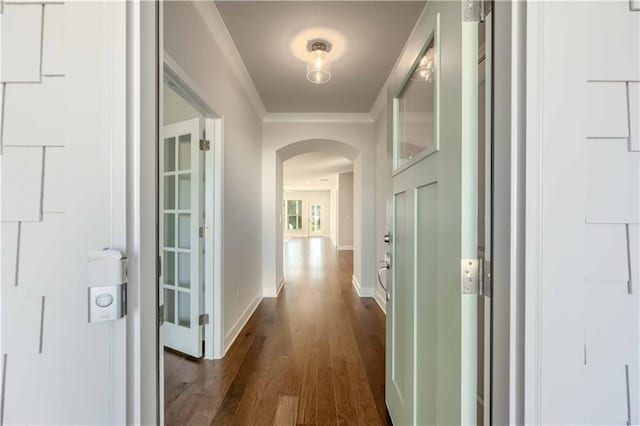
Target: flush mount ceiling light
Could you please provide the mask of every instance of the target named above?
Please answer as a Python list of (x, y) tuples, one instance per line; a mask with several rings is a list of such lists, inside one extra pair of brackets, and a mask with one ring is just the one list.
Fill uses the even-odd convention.
[(431, 46), (420, 60), (411, 78), (412, 80), (417, 81), (421, 81), (432, 82), (435, 70), (435, 50)]
[(307, 49), (310, 53), (309, 59), (307, 65), (306, 77), (309, 82), (316, 84), (322, 84), (328, 82), (331, 78), (331, 65), (327, 56), (332, 47), (326, 40), (313, 40), (308, 43)]

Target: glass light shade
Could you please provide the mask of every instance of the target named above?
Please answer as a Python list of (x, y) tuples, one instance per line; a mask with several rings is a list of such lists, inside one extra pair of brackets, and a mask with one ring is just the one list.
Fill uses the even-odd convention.
[(330, 63), (327, 58), (327, 52), (322, 50), (316, 50), (311, 53), (310, 61), (307, 64), (307, 70), (306, 77), (311, 83), (320, 84), (328, 82), (331, 78), (331, 71)]

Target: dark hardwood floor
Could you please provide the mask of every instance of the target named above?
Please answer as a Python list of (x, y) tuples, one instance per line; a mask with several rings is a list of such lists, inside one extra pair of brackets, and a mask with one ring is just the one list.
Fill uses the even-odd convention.
[(286, 244), (285, 267), (286, 285), (277, 299), (264, 299), (258, 307), (224, 358), (216, 361), (186, 359), (172, 352), (165, 351), (165, 423), (169, 425), (323, 425), (350, 424), (371, 425), (390, 424), (384, 401), (385, 355), (385, 316), (372, 298), (359, 298), (351, 285), (352, 252), (336, 252), (329, 240), (322, 238), (290, 239)]

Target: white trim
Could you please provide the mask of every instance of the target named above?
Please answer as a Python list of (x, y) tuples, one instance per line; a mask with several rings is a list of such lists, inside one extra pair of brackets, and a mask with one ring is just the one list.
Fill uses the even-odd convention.
[(366, 297), (375, 297), (375, 289), (368, 287), (362, 287), (355, 275), (352, 275), (352, 284), (355, 290), (359, 297), (363, 298)]
[(283, 192), (298, 191), (330, 191), (335, 190), (335, 188), (330, 186), (311, 186), (313, 185), (305, 186), (301, 185), (295, 186), (296, 185), (292, 186), (283, 186)]
[(384, 294), (379, 293), (381, 292), (376, 291), (375, 294), (375, 300), (378, 305), (384, 314), (386, 315), (386, 302)]
[(258, 295), (255, 299), (245, 310), (230, 330), (226, 335), (224, 339), (224, 351), (222, 355), (224, 356), (248, 321), (259, 305), (262, 300), (262, 296)]
[(348, 245), (338, 245), (337, 248), (340, 251), (351, 251), (353, 250), (353, 246), (352, 245), (346, 246)]
[(240, 84), (255, 110), (260, 119), (266, 115), (266, 109), (258, 92), (225, 24), (214, 2), (209, 2), (194, 2), (195, 7), (201, 16), (222, 51), (223, 55), (230, 65), (239, 81)]
[(169, 79), (175, 83), (182, 96), (196, 103), (198, 108), (207, 113), (212, 114), (216, 117), (218, 117), (213, 108), (214, 103), (207, 95), (207, 91), (200, 88), (189, 75), (167, 52), (163, 52), (163, 59), (162, 72), (160, 77)]
[(263, 118), (263, 123), (374, 123), (374, 117), (368, 113), (267, 113)]
[(158, 68), (157, 41), (157, 14), (156, 4), (151, 2), (126, 2), (126, 52), (121, 53), (126, 56), (127, 83), (126, 92), (127, 136), (127, 254), (129, 258), (128, 271), (128, 304), (131, 309), (126, 316), (127, 330), (127, 391), (126, 424), (160, 424), (161, 420), (158, 404), (159, 400), (157, 323), (158, 307), (156, 219), (156, 198), (155, 191), (147, 189), (156, 187), (156, 147), (159, 128), (157, 121), (158, 86), (156, 76)]
[(542, 412), (541, 377), (541, 288), (542, 258), (541, 254), (542, 242), (542, 174), (543, 144), (541, 139), (543, 132), (542, 108), (543, 102), (544, 29), (543, 24), (544, 2), (527, 4), (526, 41), (526, 76), (526, 120), (525, 167), (526, 171), (525, 184), (525, 232), (526, 236), (525, 247), (525, 326), (527, 331), (524, 338), (526, 356), (524, 362), (524, 389), (523, 416), (527, 424), (540, 424)]
[[(268, 298), (277, 298), (285, 283), (284, 277), (281, 277), (280, 280), (276, 286), (275, 292), (273, 288), (263, 288), (263, 297)], [(295, 238), (297, 237), (292, 237)]]

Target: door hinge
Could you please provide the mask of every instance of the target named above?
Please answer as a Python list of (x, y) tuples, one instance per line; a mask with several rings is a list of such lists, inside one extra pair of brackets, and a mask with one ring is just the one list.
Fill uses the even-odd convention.
[(158, 327), (162, 326), (164, 322), (164, 304), (158, 306), (158, 312), (157, 316), (158, 320)]
[(200, 226), (199, 229), (198, 234), (200, 238), (204, 238), (207, 236), (208, 232), (208, 228), (204, 226)]
[(463, 22), (483, 22), (485, 17), (485, 0), (463, 0), (462, 4), (463, 10)]
[(482, 295), (490, 297), (491, 295), (491, 265), (489, 260), (481, 259), (461, 259), (461, 286), (462, 294), (469, 294)]
[(200, 139), (200, 150), (205, 151), (209, 151), (210, 149), (210, 141), (205, 139)]
[(209, 324), (209, 315), (207, 314), (200, 314), (199, 317), (199, 325), (205, 325)]

